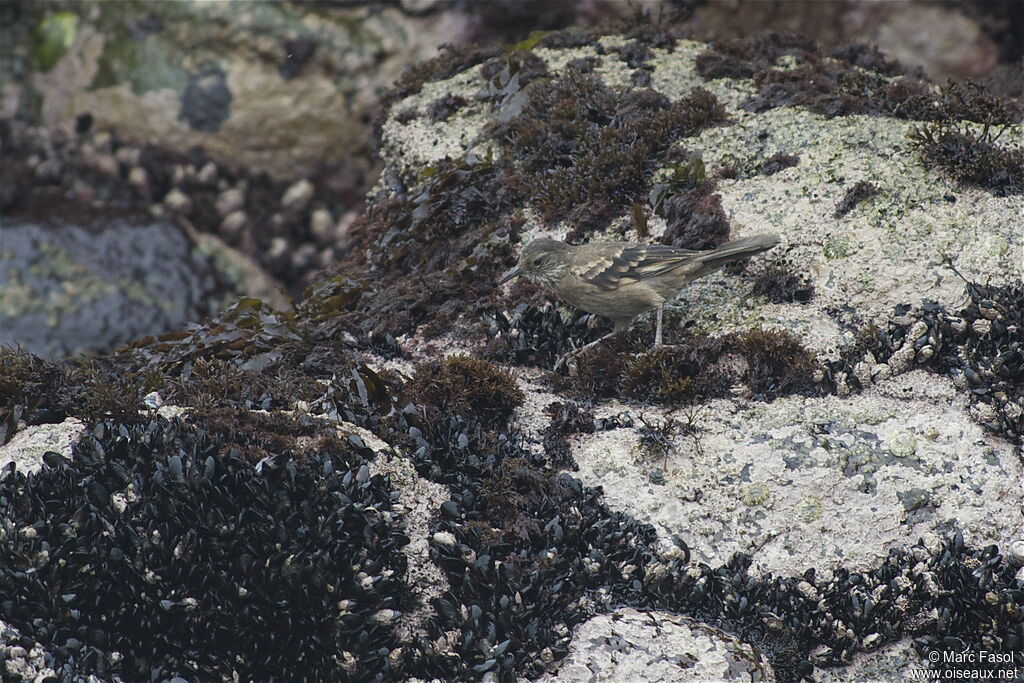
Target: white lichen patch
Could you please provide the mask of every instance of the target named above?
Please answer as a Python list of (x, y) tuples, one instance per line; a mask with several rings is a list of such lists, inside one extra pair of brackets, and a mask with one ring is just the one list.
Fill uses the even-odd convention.
[(391, 449), (387, 443), (368, 430), (352, 423), (342, 421), (338, 423), (337, 431), (340, 437), (343, 438), (350, 435), (358, 436), (372, 450), (378, 453), (378, 456), (386, 455), (391, 456)]
[(738, 680), (764, 682), (775, 680), (771, 667), (755, 647), (719, 630), (690, 618), (663, 612), (645, 612), (627, 608), (594, 617), (575, 628), (568, 656), (554, 667), (554, 671), (539, 680), (560, 682), (627, 681), (697, 682)]
[(186, 406), (181, 406), (169, 404), (165, 405), (161, 405), (156, 411), (157, 415), (166, 419), (169, 420), (186, 417), (192, 409)]
[(535, 47), (532, 51), (545, 62), (550, 73), (555, 74), (563, 74), (570, 62), (577, 59), (593, 58), (603, 62), (606, 58), (599, 55), (595, 47), (589, 46), (583, 46), (578, 48), (564, 49), (555, 49), (539, 47)]
[[(392, 147), (397, 151), (388, 158), (392, 165), (411, 180), (417, 179), (420, 171), (446, 158), (454, 160), (461, 159), (469, 148), (478, 142), (485, 118), (476, 113), (459, 111), (443, 122), (431, 122), (427, 117), (419, 117), (401, 125), (391, 118), (382, 130), (382, 140), (400, 137), (401, 145)], [(481, 155), (486, 155), (489, 148), (495, 156), (500, 155), (499, 149), (485, 143), (475, 150)]]
[[(806, 111), (781, 107), (724, 127), (708, 129), (687, 144), (700, 150), (709, 168), (733, 160), (754, 162), (778, 152), (799, 155), (800, 164), (775, 174), (722, 182), (719, 187), (724, 209), (732, 222), (751, 232), (773, 232), (782, 236), (784, 243), (767, 257), (784, 257), (792, 270), (809, 275), (816, 289), (812, 306), (818, 309), (853, 307), (867, 320), (888, 317), (895, 305), (931, 299), (952, 307), (963, 300), (963, 283), (944, 262), (947, 256), (967, 278), (998, 284), (1024, 276), (1024, 232), (1019, 217), (1024, 214), (1024, 197), (996, 197), (984, 191), (960, 186), (924, 168), (906, 137), (916, 123), (891, 119), (854, 116), (829, 119)], [(879, 191), (842, 218), (832, 215), (850, 187), (861, 181), (871, 182)], [(1021, 138), (1024, 126), (1009, 126), (1004, 142)]]
[[(918, 371), (893, 378), (864, 393), (844, 399), (788, 397), (766, 404), (724, 400), (713, 401), (695, 415), (696, 434), (677, 437), (666, 462), (641, 448), (638, 430), (621, 429), (577, 437), (573, 452), (584, 484), (603, 487), (607, 503), (653, 524), (665, 538), (677, 535), (687, 542), (696, 559), (717, 567), (738, 551), (753, 555), (753, 571), (793, 576), (812, 566), (822, 571), (841, 565), (851, 570), (872, 567), (885, 558), (889, 548), (911, 546), (920, 536), (933, 542), (950, 529), (961, 530), (974, 545), (982, 546), (1024, 536), (1022, 465), (1008, 444), (987, 435), (966, 413), (966, 402), (946, 379)], [(680, 412), (674, 416), (685, 423), (692, 414)], [(651, 476), (664, 467), (663, 476)]]
[(542, 371), (532, 368), (515, 368), (513, 373), (524, 396), (524, 403), (515, 411), (515, 426), (530, 440), (536, 443), (541, 443), (544, 433), (550, 423), (550, 417), (545, 413), (545, 409), (553, 403), (564, 401), (564, 397), (548, 391), (543, 388), (539, 381)]
[[(884, 646), (873, 652), (859, 652), (854, 655), (849, 665), (841, 667), (820, 667), (815, 672), (815, 678), (821, 683), (857, 683), (911, 680), (929, 680), (926, 674), (930, 665), (917, 655), (910, 638)], [(921, 672), (916, 676), (910, 671)]]
[[(475, 98), (485, 85), (478, 65), (446, 80), (425, 83), (420, 91), (391, 105), (391, 114), (382, 126), (381, 145), (386, 152), (384, 156), (392, 170), (405, 177), (416, 179), (422, 170), (445, 158), (458, 159), (463, 157), (468, 150), (480, 141), (482, 132), (489, 119), (490, 105)], [(444, 121), (431, 121), (427, 114), (431, 102), (450, 94), (462, 96), (467, 102)], [(414, 109), (419, 115), (403, 124), (397, 119), (396, 114)], [(483, 157), (490, 148), (494, 154), (500, 154), (500, 149), (485, 143), (475, 150)], [(381, 191), (383, 176), (374, 192)]]
[(707, 44), (693, 41), (679, 40), (671, 52), (664, 49), (652, 49), (654, 57), (648, 64), (654, 69), (651, 75), (651, 88), (663, 94), (672, 101), (689, 95), (694, 88), (699, 87), (712, 92), (723, 104), (732, 116), (742, 117), (747, 113), (740, 109), (741, 104), (758, 93), (750, 79), (723, 79), (706, 80), (696, 71), (695, 60), (700, 54), (708, 50)]
[(0, 447), (0, 470), (13, 461), (18, 471), (24, 473), (35, 472), (42, 467), (42, 456), (49, 451), (57, 452), (68, 459), (72, 458), (71, 449), (85, 431), (85, 425), (77, 418), (68, 418), (60, 423), (28, 426), (17, 432), (8, 443)]

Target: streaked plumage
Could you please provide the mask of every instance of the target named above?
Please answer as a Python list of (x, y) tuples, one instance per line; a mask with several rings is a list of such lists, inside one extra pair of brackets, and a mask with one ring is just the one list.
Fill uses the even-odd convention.
[(504, 282), (516, 276), (522, 276), (549, 290), (565, 302), (591, 313), (610, 317), (614, 320), (616, 333), (625, 330), (638, 315), (656, 309), (658, 313), (655, 347), (660, 345), (662, 337), (661, 322), (664, 303), (675, 296), (682, 287), (693, 280), (716, 270), (728, 262), (748, 257), (774, 247), (780, 241), (776, 235), (762, 234), (731, 242), (712, 250), (697, 251), (656, 244), (651, 245), (622, 242), (598, 242), (576, 246), (550, 239), (538, 239), (524, 246), (518, 265), (503, 278)]

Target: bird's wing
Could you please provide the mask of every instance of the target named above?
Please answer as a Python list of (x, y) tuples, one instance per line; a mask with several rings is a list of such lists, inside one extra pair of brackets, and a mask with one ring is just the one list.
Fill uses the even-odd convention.
[(602, 290), (607, 291), (665, 273), (687, 263), (695, 262), (694, 258), (704, 252), (681, 249), (660, 244), (646, 245), (637, 245), (625, 243), (602, 243), (593, 245), (582, 253), (577, 253), (571, 267), (572, 273)]

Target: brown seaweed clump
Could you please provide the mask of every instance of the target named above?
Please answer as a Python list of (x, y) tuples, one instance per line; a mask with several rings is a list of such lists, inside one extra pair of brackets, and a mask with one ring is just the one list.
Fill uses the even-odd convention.
[[(559, 78), (535, 82), (526, 90), (529, 99), (518, 114), (494, 130), (495, 137), (510, 148), (518, 164), (507, 176), (507, 183), (523, 196), (530, 197), (547, 221), (570, 217), (577, 226), (577, 237), (606, 226), (609, 220), (638, 200), (650, 189), (650, 178), (674, 142), (728, 119), (723, 105), (709, 92), (698, 87), (688, 96), (674, 102), (654, 90), (642, 89), (620, 92), (608, 87), (597, 77), (574, 70)], [(586, 207), (586, 215), (575, 215), (582, 207)]]
[(441, 361), (427, 361), (419, 364), (406, 387), (412, 400), (426, 409), (430, 418), (446, 418), (454, 416), (477, 417), (483, 425), (492, 427), (506, 423), (516, 408), (523, 404), (524, 396), (510, 372), (487, 361), (466, 356), (454, 356)]
[[(848, 45), (825, 55), (812, 40), (792, 33), (765, 32), (741, 39), (718, 41), (696, 59), (697, 72), (707, 80), (722, 78), (752, 78), (759, 94), (742, 105), (750, 111), (760, 112), (780, 106), (800, 106), (829, 117), (858, 114), (914, 120), (951, 122), (965, 120), (1006, 124), (1021, 121), (1022, 111), (1020, 104), (994, 94), (977, 83), (934, 85), (918, 72), (912, 72), (896, 62), (885, 59), (877, 49), (859, 45)], [(790, 69), (777, 69), (777, 59), (790, 56), (796, 65)]]
[(823, 390), (824, 386), (819, 378), (819, 364), (813, 353), (807, 350), (796, 336), (786, 331), (754, 329), (741, 333), (733, 333), (716, 337), (700, 334), (689, 335), (676, 343), (648, 351), (638, 346), (640, 337), (631, 335), (628, 350), (618, 350), (609, 345), (600, 346), (578, 358), (576, 376), (558, 381), (577, 395), (590, 398), (617, 398), (642, 404), (685, 405), (716, 397), (726, 396), (742, 385), (753, 399), (769, 400), (790, 394), (814, 394)]
[(814, 296), (814, 286), (808, 277), (796, 274), (784, 268), (774, 266), (768, 268), (755, 279), (751, 290), (752, 294), (764, 297), (773, 303), (806, 303)]
[(800, 161), (799, 155), (788, 155), (781, 152), (777, 152), (765, 160), (762, 165), (760, 170), (765, 175), (773, 175), (787, 168), (796, 167)]
[(996, 196), (1003, 196), (1024, 194), (1024, 148), (997, 145), (999, 134), (986, 124), (979, 133), (968, 128), (947, 123), (930, 123), (917, 128), (910, 135), (912, 142), (918, 149), (925, 165), (930, 168), (937, 169), (960, 182), (982, 188)]

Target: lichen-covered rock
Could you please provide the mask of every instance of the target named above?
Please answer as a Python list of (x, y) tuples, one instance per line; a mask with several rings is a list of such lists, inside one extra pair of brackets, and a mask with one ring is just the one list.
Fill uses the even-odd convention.
[(558, 664), (553, 674), (539, 679), (543, 681), (612, 681), (617, 680), (682, 682), (727, 681), (735, 680), (765, 682), (777, 680), (756, 649), (710, 626), (689, 618), (665, 613), (646, 613), (631, 609), (620, 609), (594, 618), (579, 626), (574, 633), (574, 645), (567, 658)]
[[(1013, 383), (1024, 377), (1024, 329), (1015, 313), (1024, 271), (1019, 215), (1024, 214), (1024, 129), (1019, 106), (969, 86), (936, 86), (865, 50), (823, 55), (798, 37), (774, 36), (712, 47), (679, 39), (663, 46), (621, 36), (590, 38), (576, 34), (483, 62), (395, 101), (382, 130), (385, 166), (364, 244), (387, 255), (395, 238), (375, 239), (379, 217), (447, 201), (432, 188), (438, 173), (446, 173), (446, 196), (462, 190), (448, 170), (451, 160), (487, 159), (489, 176), (472, 187), (486, 197), (502, 193), (519, 221), (512, 229), (495, 220), (491, 239), (525, 240), (549, 235), (574, 241), (623, 237), (705, 249), (705, 241), (771, 231), (783, 237), (783, 245), (756, 264), (696, 281), (680, 294), (667, 317), (675, 348), (645, 355), (639, 331), (580, 358), (568, 378), (543, 373), (557, 355), (595, 336), (581, 329), (586, 320), (549, 318), (532, 289), (519, 287), (495, 295), (489, 356), (520, 364), (526, 398), (518, 423), (552, 462), (570, 461), (585, 484), (601, 487), (610, 507), (655, 525), (663, 552), (677, 544), (703, 566), (726, 567), (741, 553), (754, 575), (798, 577), (813, 567), (812, 591), (843, 589), (861, 571), (880, 579), (896, 556), (932, 558), (958, 544), (1002, 549), (1024, 535), (1020, 463), (1022, 394)], [(835, 627), (833, 643), (810, 661), (836, 663), (886, 640), (880, 633)], [(556, 426), (550, 410), (567, 396), (596, 403), (590, 428)], [(692, 117), (698, 98), (715, 100), (725, 110), (690, 128), (674, 128), (669, 113), (683, 107)], [(741, 342), (752, 331), (790, 334), (794, 343)], [(648, 145), (642, 128), (657, 119), (670, 145)], [(971, 568), (948, 558), (928, 567)], [(926, 570), (907, 561), (906, 581)], [(447, 334), (463, 339), (458, 318)], [(647, 162), (630, 166), (639, 148)], [(588, 145), (602, 141), (606, 159)], [(627, 142), (617, 126), (636, 132)]]
[(43, 466), (43, 458), (46, 453), (54, 452), (66, 457), (70, 454), (72, 445), (76, 443), (85, 430), (85, 425), (77, 418), (70, 418), (58, 424), (44, 424), (28, 426), (17, 432), (9, 442), (0, 446), (0, 469), (12, 463), (21, 472), (35, 472)]
[[(882, 677), (934, 652), (1020, 652), (1024, 640), (1020, 466), (1024, 287), (1008, 250), (1021, 246), (1016, 227), (1019, 109), (974, 88), (931, 85), (862, 47), (824, 56), (806, 38), (772, 35), (711, 46), (680, 40), (670, 27), (648, 24), (616, 36), (576, 30), (535, 36), (513, 50), (450, 51), (450, 61), (422, 64), (398, 85), (382, 130), (387, 165), (366, 214), (348, 226), (343, 262), (308, 289), (289, 313), (250, 298), (180, 333), (138, 341), (111, 358), (53, 364), (0, 347), (0, 418), (3, 440), (75, 417), (87, 425), (68, 457), (49, 456), (37, 473), (0, 470), (0, 596), (0, 617), (50, 654), (58, 676), (327, 677), (342, 680), (478, 680), (574, 676), (808, 679), (826, 669)], [(705, 248), (739, 234), (771, 231), (783, 236), (782, 249), (694, 284), (667, 313), (666, 348), (650, 354), (648, 321), (552, 373), (557, 357), (602, 334), (602, 321), (555, 306), (529, 286), (495, 287), (523, 240), (544, 232), (577, 241), (613, 236)], [(938, 662), (943, 677), (982, 677), (994, 668), (975, 659)], [(957, 248), (949, 275), (941, 264), (942, 246)], [(212, 70), (194, 87), (221, 93)], [(970, 173), (950, 173), (949, 160), (967, 159)]]
[(926, 657), (919, 656), (907, 642), (903, 642), (880, 648), (876, 651), (870, 648), (854, 657), (847, 667), (826, 668), (816, 672), (818, 679), (823, 683), (855, 683), (860, 681), (873, 680), (883, 681), (900, 679), (915, 675), (919, 678), (940, 675), (941, 669), (932, 670)]
[[(908, 135), (915, 130), (915, 121), (887, 117), (831, 116), (786, 106), (759, 113), (748, 112), (744, 104), (756, 94), (750, 78), (701, 78), (695, 64), (707, 46), (682, 40), (670, 50), (655, 48), (645, 66), (653, 90), (675, 102), (699, 85), (724, 103), (731, 120), (725, 125), (712, 125), (679, 144), (701, 153), (706, 168), (740, 167), (742, 178), (719, 180), (715, 190), (735, 235), (770, 231), (782, 235), (784, 245), (766, 257), (810, 278), (816, 295), (807, 307), (778, 304), (746, 306), (750, 290), (733, 287), (734, 280), (707, 278), (684, 290), (678, 307), (701, 328), (728, 331), (767, 321), (798, 333), (810, 347), (830, 357), (851, 340), (844, 328), (853, 312), (862, 322), (886, 317), (894, 306), (929, 299), (951, 307), (963, 296), (963, 283), (945, 263), (946, 257), (967, 279), (987, 279), (998, 285), (1023, 276), (1019, 255), (1024, 243), (1017, 219), (1024, 211), (1024, 195), (996, 196), (985, 190), (952, 182), (924, 166)], [(425, 84), (422, 91), (392, 105), (393, 113), (418, 108), (448, 93), (466, 97), (469, 104), (441, 123), (418, 118), (405, 123), (393, 115), (383, 128), (385, 172), (410, 178), (444, 158), (501, 149), (487, 130), (497, 115), (481, 93), (480, 66), (446, 80)], [(613, 56), (598, 54), (623, 41), (607, 38), (592, 45), (566, 50), (535, 49), (553, 78), (574, 78), (569, 62), (587, 58), (600, 60), (593, 72), (607, 86), (640, 93), (647, 90), (630, 85), (628, 66)], [(877, 193), (842, 218), (832, 215), (848, 189), (865, 180), (874, 184)], [(753, 170), (777, 151), (799, 155), (801, 164), (766, 177)], [(552, 230), (561, 236), (578, 229), (572, 220), (550, 225), (528, 218), (527, 230)], [(999, 143), (1008, 147), (1024, 145), (1024, 125), (1006, 125)], [(650, 217), (650, 236), (657, 238), (661, 229), (657, 215)], [(522, 94), (523, 98), (545, 87), (535, 80)], [(636, 229), (624, 220), (617, 228), (636, 238)], [(785, 58), (766, 72), (786, 72)], [(541, 196), (528, 194), (527, 206), (536, 206)]]
[[(682, 537), (698, 559), (711, 565), (724, 564), (735, 551), (753, 555), (755, 571), (794, 576), (811, 565), (822, 572), (839, 565), (856, 572), (882, 562), (891, 548), (905, 548), (921, 538), (934, 545), (949, 528), (958, 528), (971, 543), (981, 546), (1024, 537), (1024, 523), (1018, 511), (1024, 500), (1018, 483), (1024, 475), (1012, 445), (986, 434), (968, 415), (965, 397), (959, 396), (950, 381), (917, 371), (878, 384), (870, 390), (847, 398), (781, 398), (766, 404), (716, 400), (693, 412), (685, 434), (670, 435), (667, 455), (644, 447), (640, 433), (621, 430), (575, 437), (572, 452), (583, 482), (604, 487), (607, 503), (656, 525), (666, 537)], [(686, 420), (686, 412), (672, 414), (675, 420)], [(651, 472), (660, 470), (660, 481), (652, 481)], [(961, 484), (965, 475), (973, 482), (968, 488)]]

